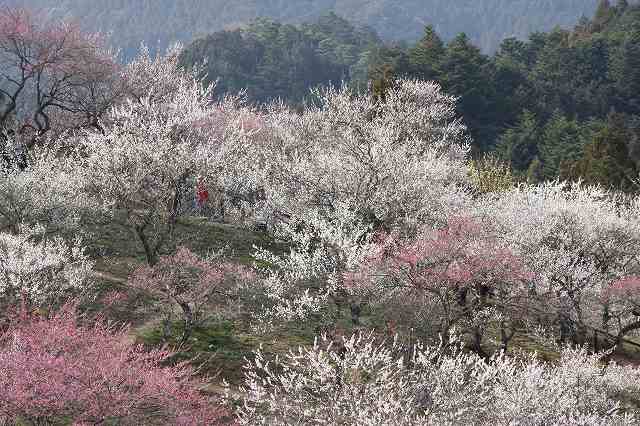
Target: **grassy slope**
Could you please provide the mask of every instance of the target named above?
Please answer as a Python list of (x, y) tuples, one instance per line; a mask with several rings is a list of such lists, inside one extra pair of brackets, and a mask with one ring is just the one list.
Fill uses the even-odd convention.
[[(213, 321), (202, 329), (195, 331), (187, 346), (178, 353), (178, 358), (190, 358), (196, 356), (205, 374), (215, 376), (212, 388), (219, 389), (219, 383), (224, 379), (231, 383), (239, 383), (242, 377), (242, 365), (245, 358), (262, 345), (266, 353), (286, 353), (288, 349), (313, 342), (313, 331), (294, 327), (264, 335), (257, 334), (240, 321), (221, 321)], [(233, 259), (244, 264), (252, 264), (253, 246), (268, 247), (279, 253), (286, 249), (282, 244), (278, 244), (264, 234), (222, 224), (213, 224), (201, 218), (187, 217), (180, 220), (175, 232), (175, 236), (165, 248), (164, 253), (172, 253), (181, 244), (200, 255), (228, 246)], [(139, 266), (147, 264), (141, 245), (128, 230), (116, 225), (107, 225), (92, 229), (99, 237), (88, 246), (88, 250), (95, 258), (94, 277), (100, 291), (105, 293), (115, 289), (125, 289), (127, 276)], [(135, 314), (126, 307), (108, 316), (113, 319), (132, 324), (132, 337), (143, 343), (156, 345), (162, 343), (161, 332), (158, 319), (148, 315)], [(177, 322), (174, 327), (177, 336), (180, 326)], [(97, 305), (87, 307), (91, 310), (101, 308)], [(169, 344), (175, 343), (175, 339), (170, 339)]]
[[(187, 346), (178, 353), (179, 358), (197, 357), (204, 372), (212, 377), (211, 391), (220, 392), (222, 379), (234, 384), (240, 384), (242, 377), (242, 366), (245, 357), (250, 357), (253, 350), (261, 346), (266, 353), (272, 355), (286, 353), (289, 349), (313, 343), (313, 330), (293, 324), (281, 330), (264, 335), (257, 334), (240, 321), (221, 321), (214, 321), (194, 333)], [(232, 251), (232, 257), (240, 263), (250, 264), (254, 245), (273, 248), (278, 253), (287, 249), (281, 244), (274, 243), (267, 235), (227, 225), (210, 223), (203, 219), (190, 217), (181, 220), (176, 230), (174, 240), (169, 243), (166, 252), (171, 252), (180, 244), (203, 256), (210, 250), (217, 250), (227, 245)], [(95, 278), (104, 291), (122, 287), (128, 275), (138, 266), (146, 263), (141, 246), (126, 229), (111, 225), (100, 228), (100, 238), (88, 247), (95, 254), (105, 253), (96, 257)], [(125, 308), (118, 313), (117, 319), (133, 324), (132, 337), (143, 343), (156, 345), (162, 343), (159, 321), (151, 316), (134, 315)], [(553, 349), (546, 348), (525, 335), (516, 335), (511, 345), (512, 349), (538, 352), (543, 359), (553, 360), (559, 356)], [(625, 344), (622, 353), (614, 356), (616, 362), (640, 364), (640, 349)], [(351, 326), (346, 316), (339, 321), (342, 328), (348, 332)], [(365, 324), (375, 324), (375, 320), (367, 315), (363, 319)], [(492, 345), (488, 342), (485, 349), (492, 350)], [(179, 331), (179, 323), (174, 326), (177, 335)], [(174, 338), (170, 343), (176, 343)]]

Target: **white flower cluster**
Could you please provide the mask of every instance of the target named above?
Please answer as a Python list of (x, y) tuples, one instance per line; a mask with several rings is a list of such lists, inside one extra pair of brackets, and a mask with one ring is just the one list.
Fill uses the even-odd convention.
[(376, 102), (368, 95), (353, 95), (346, 88), (316, 91), (317, 104), (298, 114), (274, 104), (266, 117), (268, 137), (263, 143), (264, 181), (268, 208), (282, 214), (298, 215), (309, 209), (318, 209), (326, 214), (340, 201), (356, 206), (362, 214), (370, 214), (382, 222), (393, 225), (409, 220), (442, 221), (446, 214), (458, 208), (465, 197), (461, 188), (468, 184), (466, 158), (469, 148), (465, 127), (455, 117), (455, 98), (444, 95), (437, 84), (403, 79), (389, 95), (385, 104)]
[(640, 269), (640, 219), (638, 205), (640, 197), (630, 198), (595, 187), (584, 187), (577, 183), (549, 182), (534, 186), (522, 185), (509, 191), (487, 195), (473, 203), (474, 213), (483, 218), (536, 275), (534, 290), (541, 295), (548, 295), (548, 304), (555, 304), (580, 325), (599, 326), (603, 324), (601, 294), (611, 283), (620, 277), (637, 273)]
[[(59, 236), (52, 240), (43, 239), (42, 235), (45, 230), (43, 226), (30, 227), (25, 225), (20, 225), (18, 235), (0, 233), (0, 298), (20, 299), (23, 295), (27, 297), (27, 301), (39, 305), (43, 305), (58, 297), (62, 297), (69, 291), (82, 291), (87, 283), (93, 264), (85, 254), (79, 237), (73, 245), (67, 245)], [(41, 239), (34, 244), (33, 239)]]
[(639, 419), (623, 413), (620, 403), (610, 398), (624, 391), (637, 393), (640, 389), (638, 372), (635, 368), (599, 364), (599, 355), (589, 355), (582, 349), (563, 349), (559, 363), (552, 365), (538, 361), (533, 355), (517, 359), (496, 355), (488, 363), (477, 355), (464, 353), (453, 340), (449, 345), (404, 347), (397, 339), (391, 344), (378, 343), (372, 335), (357, 334), (336, 344), (325, 337), (316, 341), (312, 348), (302, 348), (270, 363), (261, 351), (256, 352), (255, 359), (246, 363), (246, 381), (242, 403), (237, 410), (241, 424), (286, 425), (358, 425), (366, 426), (445, 425), (492, 425), (496, 424), (541, 425), (636, 425)]
[(309, 314), (320, 312), (331, 296), (338, 291), (345, 271), (357, 266), (374, 247), (371, 241), (370, 226), (363, 223), (357, 212), (346, 203), (337, 202), (332, 220), (326, 219), (316, 211), (311, 210), (300, 216), (296, 216), (292, 224), (283, 223), (276, 229), (276, 236), (291, 243), (290, 253), (285, 256), (277, 256), (264, 249), (257, 249), (254, 257), (270, 266), (263, 271), (269, 277), (261, 284), (269, 306), (264, 307), (256, 314), (262, 327), (271, 325), (276, 321), (304, 320)]
[(71, 159), (62, 157), (56, 158), (55, 154), (61, 145), (53, 142), (50, 147), (32, 152), (28, 169), (22, 171), (14, 165), (9, 165), (4, 162), (0, 162), (0, 231), (17, 232), (18, 224), (25, 223), (34, 225), (39, 223), (46, 227), (48, 232), (83, 232), (80, 223), (82, 218), (96, 207), (91, 198), (79, 191), (81, 183), (79, 177), (73, 170)]
[(144, 246), (149, 262), (153, 262), (166, 239), (173, 232), (178, 216), (185, 213), (185, 193), (193, 194), (191, 183), (195, 176), (204, 175), (204, 182), (211, 194), (220, 182), (233, 186), (229, 181), (240, 175), (229, 165), (235, 163), (229, 151), (239, 150), (250, 133), (242, 127), (242, 109), (229, 98), (214, 106), (211, 96), (214, 85), (205, 86), (196, 72), (187, 75), (176, 68), (179, 47), (153, 59), (146, 53), (128, 66), (124, 74), (134, 89), (127, 100), (111, 109), (104, 121), (103, 131), (87, 131), (82, 148), (83, 155), (76, 160), (74, 175), (81, 185), (78, 191), (96, 201), (98, 211), (108, 212), (110, 219), (132, 230)]

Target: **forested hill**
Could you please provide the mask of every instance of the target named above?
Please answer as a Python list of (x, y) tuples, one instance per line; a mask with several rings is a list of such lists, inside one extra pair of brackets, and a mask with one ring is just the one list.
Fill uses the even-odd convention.
[(459, 96), (458, 110), (474, 137), (474, 148), (480, 151), (496, 150), (517, 172), (533, 182), (545, 179), (581, 177), (584, 181), (627, 189), (635, 188), (633, 181), (637, 176), (640, 158), (640, 5), (623, 0), (612, 2), (601, 0), (592, 19), (582, 19), (573, 30), (556, 29), (546, 33), (533, 33), (526, 42), (505, 38), (497, 53), (491, 56), (483, 55), (463, 33), (447, 43), (431, 28), (426, 28), (422, 39), (413, 45), (381, 48), (373, 60), (371, 77), (381, 88), (390, 86), (379, 84), (392, 76), (405, 76), (440, 82), (446, 93)]
[(331, 85), (338, 86), (342, 82), (359, 82), (366, 86), (372, 54), (383, 44), (376, 33), (366, 27), (355, 27), (350, 22), (332, 13), (319, 17), (315, 22), (296, 25), (284, 24), (264, 18), (257, 19), (245, 27), (230, 31), (220, 31), (194, 41), (186, 47), (181, 57), (181, 63), (188, 68), (206, 61), (207, 82), (217, 78), (216, 94), (235, 93), (244, 89), (251, 101), (261, 103), (279, 98), (291, 104), (298, 104), (308, 95), (310, 87)]
[(174, 40), (188, 42), (197, 37), (221, 30), (237, 28), (259, 17), (268, 17), (284, 23), (299, 23), (312, 21), (331, 10), (359, 26), (370, 25), (383, 39), (415, 41), (421, 37), (425, 25), (431, 24), (447, 41), (463, 30), (485, 52), (494, 52), (504, 38), (513, 36), (524, 39), (532, 32), (549, 30), (556, 26), (572, 27), (582, 15), (591, 16), (599, 0), (287, 0), (131, 0), (0, 0), (0, 5), (13, 5), (46, 9), (56, 17), (67, 16), (77, 17), (87, 30), (113, 31), (113, 43), (123, 49), (126, 56), (131, 57), (143, 40), (153, 48), (159, 43), (163, 46)]

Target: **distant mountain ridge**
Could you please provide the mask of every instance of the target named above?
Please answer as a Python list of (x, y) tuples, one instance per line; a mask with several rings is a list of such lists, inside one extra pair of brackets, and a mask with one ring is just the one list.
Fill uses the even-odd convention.
[(532, 32), (549, 30), (556, 26), (570, 28), (583, 16), (592, 16), (599, 0), (232, 0), (0, 0), (0, 5), (18, 5), (43, 10), (57, 17), (62, 16), (77, 18), (86, 29), (112, 32), (112, 44), (122, 48), (126, 56), (132, 55), (143, 41), (151, 47), (162, 46), (177, 40), (187, 43), (196, 38), (224, 29), (232, 29), (246, 24), (257, 17), (267, 17), (286, 23), (308, 22), (331, 11), (360, 26), (371, 26), (384, 40), (400, 40), (415, 41), (421, 37), (425, 25), (429, 24), (447, 40), (462, 32), (466, 32), (470, 39), (485, 52), (493, 52), (505, 37), (525, 38)]

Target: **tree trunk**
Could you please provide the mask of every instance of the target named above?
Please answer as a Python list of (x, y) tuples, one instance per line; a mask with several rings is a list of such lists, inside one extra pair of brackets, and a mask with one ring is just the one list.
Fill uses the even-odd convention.
[(171, 335), (171, 322), (169, 317), (167, 317), (163, 319), (163, 342), (167, 342)]
[(561, 311), (558, 318), (560, 327), (560, 342), (565, 344), (568, 340), (574, 342), (576, 339), (574, 324), (570, 317), (570, 315), (565, 312)]
[(629, 324), (621, 329), (618, 333), (616, 337), (616, 345), (619, 346), (622, 342), (623, 339), (625, 335), (631, 331), (638, 329), (640, 329), (640, 321), (636, 321), (634, 322)]
[(145, 226), (134, 225), (134, 227), (136, 234), (139, 238), (143, 246), (147, 260), (149, 266), (153, 266), (158, 262), (157, 257), (155, 252), (150, 245), (147, 237), (144, 232)]
[(359, 326), (361, 325), (360, 320), (360, 316), (362, 308), (360, 304), (353, 302), (350, 303), (350, 308), (352, 323), (355, 326)]
[(480, 327), (477, 326), (473, 328), (472, 335), (473, 340), (472, 343), (472, 350), (476, 353), (483, 358), (488, 359), (489, 357), (487, 353), (481, 347), (483, 335)]
[(188, 303), (184, 302), (179, 302), (179, 306), (180, 306), (183, 312), (184, 327), (181, 344), (187, 343), (186, 342), (191, 335), (193, 328), (193, 313)]
[(508, 348), (508, 344), (513, 337), (515, 333), (515, 328), (512, 328), (508, 331), (503, 320), (501, 323), (501, 350), (505, 352), (505, 354)]
[(609, 306), (610, 305), (606, 304), (604, 306), (602, 317), (602, 326), (604, 331), (606, 332), (610, 331), (608, 329), (610, 319)]

